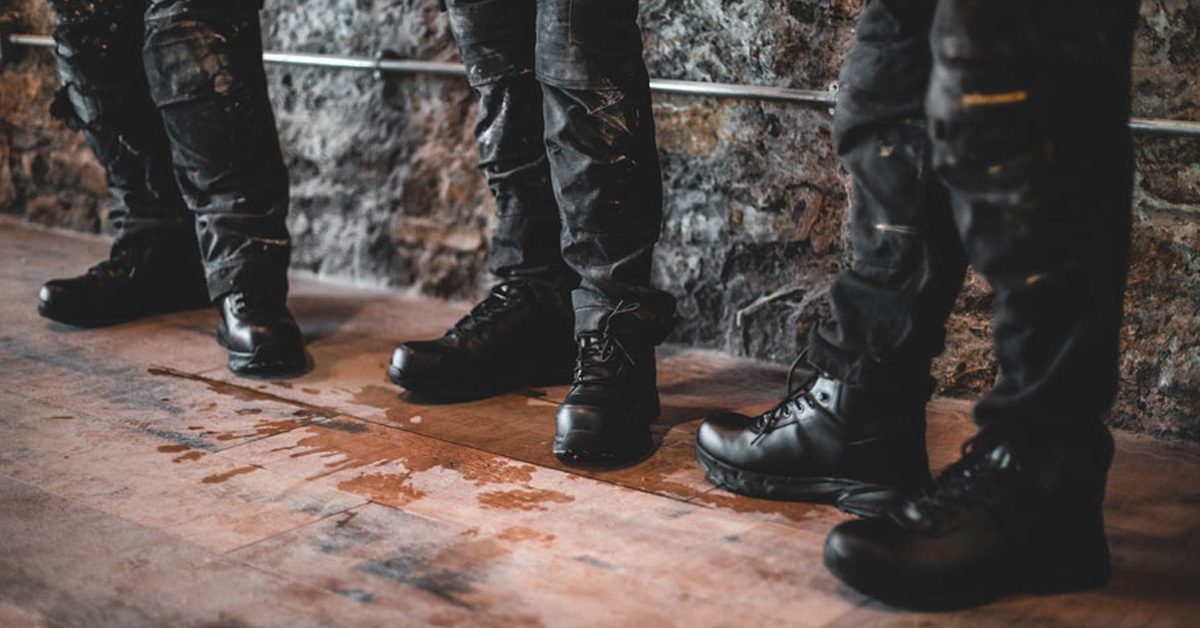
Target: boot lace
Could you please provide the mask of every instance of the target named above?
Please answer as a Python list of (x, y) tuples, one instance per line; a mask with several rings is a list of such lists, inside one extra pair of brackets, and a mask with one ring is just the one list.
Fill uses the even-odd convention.
[(819, 374), (815, 372), (795, 386), (795, 378), (798, 367), (805, 359), (808, 353), (807, 347), (794, 359), (788, 371), (786, 387), (786, 393), (782, 401), (772, 409), (759, 416), (752, 429), (757, 434), (750, 444), (756, 444), (768, 434), (775, 429), (779, 422), (797, 415), (803, 411), (805, 402), (812, 406), (820, 405), (811, 393), (812, 385), (816, 380)]
[(257, 293), (234, 292), (229, 294), (226, 298), (233, 314), (241, 318), (251, 313), (258, 314), (273, 314), (278, 312), (281, 308), (280, 300), (267, 294)]
[(115, 248), (109, 258), (101, 261), (88, 269), (86, 273), (88, 277), (107, 279), (125, 276), (132, 278), (136, 271), (136, 265), (139, 257), (138, 253), (129, 248)]
[(503, 319), (505, 314), (513, 309), (527, 297), (522, 289), (524, 285), (517, 282), (507, 282), (494, 287), (488, 297), (473, 307), (469, 313), (458, 321), (448, 333), (458, 335), (467, 335), (484, 331)]
[(994, 443), (982, 443), (978, 436), (963, 444), (960, 459), (945, 469), (926, 490), (911, 500), (911, 506), (915, 507), (922, 517), (936, 524), (952, 518), (973, 506), (989, 502), (996, 495), (998, 479), (1010, 471), (1008, 465), (995, 463), (990, 458)]
[(620, 301), (607, 318), (603, 329), (598, 332), (589, 332), (580, 335), (579, 351), (574, 376), (575, 381), (601, 382), (612, 379), (623, 364), (634, 366), (636, 362), (625, 347), (613, 332), (612, 328), (613, 320), (629, 314), (639, 309), (639, 304), (630, 304)]

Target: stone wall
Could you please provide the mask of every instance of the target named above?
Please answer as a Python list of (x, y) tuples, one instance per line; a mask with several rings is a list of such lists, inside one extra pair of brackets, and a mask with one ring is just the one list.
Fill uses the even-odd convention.
[[(847, 182), (830, 149), (830, 113), (820, 108), (757, 102), (658, 96), (655, 108), (667, 193), (667, 217), (655, 270), (658, 284), (680, 297), (685, 321), (671, 340), (776, 361), (789, 360), (823, 310), (823, 297), (831, 276), (847, 259), (842, 217), (848, 200)], [(424, 76), (377, 79), (367, 72), (273, 67), (268, 74), (293, 184), (292, 232), (296, 242), (294, 267), (330, 277), (418, 290), (439, 297), (473, 299), (488, 283), (484, 267), (493, 206), (475, 166), (472, 96), (462, 80)], [(1113, 424), (1163, 436), (1200, 438), (1200, 139), (1138, 138), (1135, 256), (1124, 339), (1124, 381)], [(650, 73), (662, 77), (822, 89), (834, 82), (861, 0), (642, 0), (642, 14)], [(44, 114), (55, 85), (49, 53), (33, 50), (0, 74), (0, 211), (35, 222), (91, 231), (100, 230), (104, 180), (81, 140)], [(383, 48), (421, 60), (456, 60), (453, 44), (436, 0), (268, 0), (263, 18), (270, 49), (371, 56)], [(1145, 1), (1136, 62), (1136, 115), (1200, 121), (1200, 0)], [(945, 395), (975, 395), (997, 377), (988, 346), (990, 298), (982, 281), (972, 276), (950, 325), (950, 348), (936, 366)], [(34, 32), (49, 32), (49, 20), (41, 1), (9, 0)]]

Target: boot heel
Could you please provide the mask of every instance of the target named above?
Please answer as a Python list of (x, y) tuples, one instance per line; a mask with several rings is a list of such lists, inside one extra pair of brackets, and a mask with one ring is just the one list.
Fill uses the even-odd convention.
[(1087, 518), (1074, 518), (1075, 524), (1067, 523), (1060, 526), (1058, 532), (1036, 544), (1031, 554), (1029, 563), (1037, 568), (1026, 571), (1032, 574), (1031, 588), (1035, 593), (1044, 594), (1068, 593), (1101, 587), (1109, 581), (1111, 574), (1110, 552), (1103, 526), (1102, 515), (1096, 507)]

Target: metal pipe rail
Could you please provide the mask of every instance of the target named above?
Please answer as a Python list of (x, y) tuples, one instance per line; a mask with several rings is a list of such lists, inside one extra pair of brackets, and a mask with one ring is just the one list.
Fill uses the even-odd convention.
[[(375, 73), (420, 74), (459, 77), (466, 76), (464, 65), (456, 63), (386, 58), (382, 56), (375, 58), (318, 54), (268, 51), (264, 53), (264, 61), (271, 64), (370, 71)], [(837, 98), (834, 91), (792, 89), (780, 87), (717, 83), (656, 78), (650, 80), (650, 87), (654, 92), (721, 98), (771, 101), (814, 105), (835, 106)], [(1134, 132), (1151, 135), (1200, 137), (1200, 122), (1142, 118), (1131, 118), (1129, 126)], [(11, 34), (6, 37), (8, 45), (51, 48), (55, 45), (51, 37), (31, 34)]]

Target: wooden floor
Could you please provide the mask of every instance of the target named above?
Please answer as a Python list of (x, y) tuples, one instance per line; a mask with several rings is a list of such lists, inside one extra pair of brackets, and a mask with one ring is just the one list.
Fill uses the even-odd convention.
[[(310, 341), (315, 370), (296, 380), (267, 383), (235, 379), (223, 367), (223, 353), (212, 340), (214, 314), (203, 309), (100, 330), (81, 331), (40, 320), (33, 309), (37, 288), (45, 278), (74, 274), (105, 254), (105, 243), (0, 224), (0, 626), (277, 625), (607, 625), (611, 626), (892, 625), (1194, 625), (1200, 615), (1200, 449), (1121, 434), (1106, 511), (1116, 573), (1108, 588), (1083, 595), (1009, 599), (964, 614), (920, 615), (891, 610), (839, 585), (820, 565), (823, 536), (843, 516), (831, 508), (745, 499), (709, 487), (691, 457), (698, 419), (716, 409), (760, 410), (770, 406), (783, 388), (783, 371), (706, 352), (670, 349), (659, 354), (664, 413), (654, 427), (662, 445), (650, 459), (619, 471), (583, 472), (563, 467), (550, 455), (554, 409), (566, 389), (550, 388), (459, 405), (417, 405), (386, 381), (383, 368), (395, 340), (434, 336), (463, 313), (463, 305), (296, 280), (291, 303)], [(929, 441), (935, 466), (947, 464), (972, 430), (963, 401), (934, 401)]]

